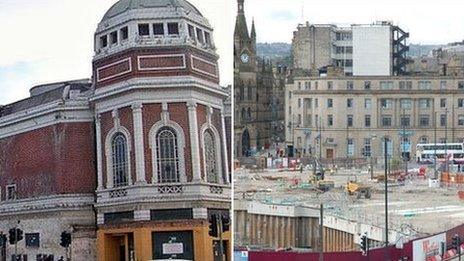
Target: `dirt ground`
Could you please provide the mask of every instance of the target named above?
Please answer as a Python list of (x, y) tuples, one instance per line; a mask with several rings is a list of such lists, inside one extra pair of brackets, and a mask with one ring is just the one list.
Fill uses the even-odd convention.
[[(340, 169), (334, 175), (326, 174), (325, 180), (334, 181), (335, 188), (325, 193), (316, 190), (309, 180), (312, 175), (312, 171), (284, 171), (268, 170), (252, 172), (248, 170), (235, 170), (234, 176), (235, 198), (254, 200), (272, 204), (312, 205), (325, 203), (326, 213), (373, 225), (384, 226), (385, 201), (384, 184), (370, 179), (370, 175), (366, 170), (346, 169)], [(464, 188), (449, 187), (429, 188), (428, 179), (420, 178), (406, 179), (403, 186), (392, 182), (388, 188), (389, 226), (408, 235), (427, 234), (437, 233), (464, 223), (464, 200), (459, 200), (458, 191)], [(372, 197), (368, 199), (363, 198), (359, 199), (346, 193), (344, 187), (349, 178), (354, 179), (363, 184), (370, 186), (372, 191)], [(376, 175), (383, 175), (379, 171)]]

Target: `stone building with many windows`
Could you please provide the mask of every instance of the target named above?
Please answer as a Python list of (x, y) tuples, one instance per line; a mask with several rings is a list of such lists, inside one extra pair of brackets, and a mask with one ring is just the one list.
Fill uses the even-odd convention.
[[(39, 260), (52, 255), (56, 258), (67, 255), (66, 249), (60, 246), (60, 234), (64, 231), (71, 232), (71, 243), (68, 254), (75, 260), (141, 260), (164, 259), (212, 260), (219, 255), (220, 239), (208, 235), (209, 220), (213, 213), (228, 217), (231, 202), (226, 126), (226, 112), (223, 106), (228, 94), (219, 84), (218, 59), (213, 38), (213, 28), (197, 8), (184, 0), (120, 0), (107, 11), (96, 30), (92, 80), (72, 81), (33, 87), (29, 98), (0, 108), (0, 211), (0, 232), (7, 235), (10, 228), (18, 227), (25, 232), (25, 240), (18, 242), (18, 254)], [(226, 255), (230, 256), (230, 231), (222, 235)], [(6, 243), (1, 248), (3, 256), (11, 256), (15, 247)]]
[(464, 78), (453, 76), (370, 76), (336, 77), (329, 75), (322, 77), (296, 77), (293, 83), (287, 85), (285, 99), (286, 139), (289, 150), (299, 156), (319, 155), (324, 159), (335, 159), (381, 157), (384, 153), (383, 137), (387, 137), (387, 152), (390, 156), (414, 158), (415, 148), (418, 143), (449, 142), (463, 142), (464, 134)]

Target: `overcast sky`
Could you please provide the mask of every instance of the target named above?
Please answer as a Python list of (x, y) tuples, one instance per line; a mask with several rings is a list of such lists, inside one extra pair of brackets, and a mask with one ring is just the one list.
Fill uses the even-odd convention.
[[(91, 62), (93, 54), (93, 35), (98, 23), (106, 12), (117, 0), (0, 0), (0, 33), (1, 37), (0, 46), (0, 104), (7, 104), (29, 96), (28, 90), (34, 85), (72, 79), (91, 78)], [(232, 84), (233, 48), (232, 40), (235, 15), (232, 11), (235, 4), (230, 0), (188, 0), (193, 4), (207, 17), (215, 30), (214, 35), (220, 58), (221, 85)]]
[(256, 22), (258, 39), (259, 42), (291, 42), (293, 32), (299, 23), (307, 21), (311, 23), (340, 23), (344, 24), (361, 23), (371, 23), (378, 20), (390, 20), (404, 29), (410, 32), (410, 43), (445, 43), (464, 40), (464, 1), (460, 0), (284, 0), (245, 0), (245, 6), (248, 20), (254, 17)]

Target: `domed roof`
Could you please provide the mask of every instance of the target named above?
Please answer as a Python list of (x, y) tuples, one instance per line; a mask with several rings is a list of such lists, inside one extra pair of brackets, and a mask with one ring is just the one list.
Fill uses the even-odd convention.
[(169, 7), (178, 8), (182, 8), (188, 12), (192, 12), (202, 17), (202, 15), (197, 8), (185, 0), (120, 0), (116, 3), (107, 11), (102, 20), (103, 21), (107, 20), (125, 12), (136, 9), (155, 8), (164, 8)]

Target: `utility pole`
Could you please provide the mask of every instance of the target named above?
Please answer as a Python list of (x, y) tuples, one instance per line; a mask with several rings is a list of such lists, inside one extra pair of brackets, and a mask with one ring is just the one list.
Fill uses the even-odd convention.
[(322, 117), (320, 118), (320, 122), (319, 139), (319, 158), (321, 166), (322, 168)]
[(20, 219), (19, 221), (18, 219), (17, 224), (15, 227), (15, 260), (19, 260), (18, 255), (17, 242), (18, 244), (18, 227), (20, 223)]
[(221, 261), (225, 261), (224, 258), (223, 238), (222, 234), (223, 232), (222, 215), (222, 214), (218, 215), (216, 215), (217, 225), (218, 225), (219, 239), (219, 245), (220, 259)]
[(387, 250), (388, 244), (388, 152), (387, 145), (388, 145), (387, 141), (387, 137), (385, 135), (384, 140), (384, 153), (385, 175), (384, 179), (385, 197), (385, 260), (387, 261), (389, 260), (388, 255), (388, 248)]
[(403, 109), (403, 121), (405, 122), (402, 122), (403, 128), (402, 139), (403, 137), (403, 158), (405, 165), (405, 178), (408, 174), (408, 160), (406, 156), (406, 136), (407, 138), (406, 131), (406, 124), (405, 109)]
[(434, 109), (434, 178), (436, 181), (438, 177), (437, 170), (437, 128), (436, 124), (437, 118), (437, 111), (436, 113)]
[(351, 165), (350, 154), (349, 145), (350, 141), (349, 134), (349, 126), (347, 122), (346, 131), (346, 146), (347, 146), (346, 150), (347, 166), (348, 167), (352, 166)]
[(323, 211), (324, 206), (321, 202), (320, 207), (320, 219), (319, 236), (320, 242), (319, 257), (319, 261), (323, 261), (324, 259), (323, 255), (324, 249), (324, 237), (323, 233), (324, 229), (323, 224), (324, 224), (323, 219), (324, 209)]
[(447, 146), (448, 148), (447, 135), (447, 124), (448, 110), (446, 107), (445, 112), (445, 144), (445, 170), (448, 174), (449, 170), (449, 162), (448, 151)]

